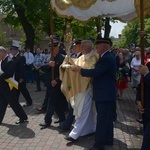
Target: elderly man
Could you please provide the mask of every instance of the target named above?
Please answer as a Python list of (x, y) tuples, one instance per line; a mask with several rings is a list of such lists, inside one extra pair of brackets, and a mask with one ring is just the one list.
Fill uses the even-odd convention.
[[(77, 72), (71, 74), (71, 72), (70, 71), (70, 75), (67, 76), (67, 80), (65, 81), (70, 81), (67, 83), (71, 83), (70, 88), (70, 93), (73, 93), (69, 95), (66, 94), (66, 96), (70, 103), (73, 108), (73, 113), (75, 116), (75, 122), (74, 127), (68, 136), (64, 138), (69, 141), (73, 141), (77, 140), (80, 136), (83, 136), (92, 133), (94, 133), (96, 128), (96, 125), (94, 121), (94, 115), (92, 107), (92, 89), (91, 78), (82, 78), (82, 76)], [(89, 69), (94, 68), (95, 64), (98, 59), (98, 57), (97, 53), (94, 52), (92, 42), (88, 40), (85, 40), (81, 42), (81, 47), (82, 53), (83, 55), (78, 58), (75, 62), (75, 65), (85, 68)], [(62, 85), (63, 87), (67, 86), (63, 79), (65, 79), (66, 78), (61, 79), (63, 80)], [(74, 79), (75, 79), (75, 77), (78, 81), (77, 83)], [(62, 87), (62, 91), (66, 91), (63, 89)], [(68, 72), (67, 70), (66, 73)], [(65, 73), (64, 76), (65, 77)]]
[(9, 57), (5, 48), (1, 46), (0, 47), (0, 124), (1, 124), (5, 114), (8, 103), (18, 117), (20, 118), (18, 122), (16, 122), (17, 124), (24, 123), (28, 118), (26, 114), (17, 100), (14, 96), (10, 88), (9, 83), (10, 82), (6, 82), (6, 78), (7, 79), (14, 76), (15, 66), (13, 62)]
[(83, 77), (92, 77), (93, 79), (93, 99), (95, 102), (97, 114), (97, 121), (95, 137), (95, 141), (94, 146), (89, 150), (105, 150), (105, 145), (113, 145), (113, 121), (114, 107), (116, 99), (116, 63), (115, 59), (111, 53), (109, 51), (112, 44), (111, 40), (106, 38), (102, 38), (98, 37), (96, 41), (96, 46), (97, 52), (99, 55), (99, 59), (97, 63), (96, 64), (94, 69), (88, 69), (78, 68), (77, 71), (79, 71)]

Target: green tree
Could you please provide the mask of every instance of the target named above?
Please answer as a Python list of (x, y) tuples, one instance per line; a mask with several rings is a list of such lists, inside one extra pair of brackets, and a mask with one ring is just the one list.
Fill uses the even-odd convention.
[(7, 46), (7, 42), (6, 35), (4, 31), (0, 29), (0, 45), (5, 46)]
[[(135, 20), (131, 22), (128, 23), (123, 30), (122, 33), (121, 40), (120, 38), (119, 42), (118, 42), (114, 44), (121, 47), (125, 47), (129, 48), (131, 43), (133, 43), (137, 46), (140, 46), (140, 35), (139, 33), (141, 29), (140, 28), (140, 20), (138, 19), (136, 20)], [(144, 20), (145, 25), (145, 29), (144, 29), (146, 34), (145, 39), (145, 47), (148, 47), (150, 43), (150, 16), (146, 16)]]
[[(46, 35), (44, 36), (50, 35), (50, 27), (51, 29), (50, 23), (51, 25), (50, 18), (50, 14), (49, 9), (50, 7), (49, 0), (6, 0), (1, 0), (0, 3), (0, 7), (7, 16), (3, 21), (4, 22), (16, 28), (22, 28), (24, 31), (26, 39), (25, 40), (25, 46), (30, 46), (31, 50), (33, 50), (33, 48), (35, 41), (40, 41), (41, 37), (42, 34)], [(56, 13), (53, 13), (54, 17), (54, 34), (58, 34), (62, 37), (63, 37), (66, 25), (67, 20), (71, 23), (74, 36), (74, 37), (78, 37), (84, 39), (88, 39), (86, 38), (91, 37), (96, 38), (98, 29), (98, 23), (97, 18), (92, 20), (88, 22), (82, 22), (72, 19), (67, 19), (61, 18), (56, 15)], [(101, 28), (105, 30), (105, 37), (109, 37), (109, 35), (111, 28), (109, 24), (111, 19), (107, 18), (105, 19), (101, 19)], [(105, 26), (105, 28), (102, 27)]]

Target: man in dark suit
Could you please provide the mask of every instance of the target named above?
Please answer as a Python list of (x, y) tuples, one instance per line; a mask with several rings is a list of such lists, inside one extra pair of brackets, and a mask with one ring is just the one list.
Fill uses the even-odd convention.
[(77, 72), (78, 70), (80, 72), (82, 76), (91, 77), (93, 78), (93, 100), (95, 101), (97, 114), (97, 121), (95, 137), (95, 141), (94, 146), (89, 150), (105, 150), (105, 145), (113, 145), (113, 111), (116, 99), (116, 64), (115, 60), (113, 56), (109, 51), (112, 44), (111, 40), (106, 38), (100, 38), (98, 37), (96, 41), (96, 48), (100, 58), (96, 64), (95, 69), (87, 69), (77, 68)]
[(137, 106), (139, 111), (142, 115), (143, 119), (144, 133), (143, 137), (143, 141), (142, 145), (141, 150), (149, 150), (150, 148), (150, 92), (149, 94), (150, 90), (150, 75), (149, 68), (146, 66), (141, 65), (139, 70), (142, 75), (144, 75), (143, 81), (144, 83), (144, 105), (142, 105), (141, 98), (141, 87), (139, 84), (136, 97)]
[(6, 79), (13, 77), (15, 68), (14, 62), (9, 57), (5, 48), (1, 46), (0, 47), (0, 124), (1, 124), (5, 114), (8, 103), (18, 117), (20, 118), (18, 122), (16, 122), (17, 124), (24, 123), (28, 118), (26, 114), (19, 103), (14, 96), (11, 90), (8, 82), (6, 82)]
[(11, 45), (10, 50), (13, 56), (13, 58), (12, 58), (15, 64), (15, 72), (14, 77), (15, 75), (15, 80), (18, 81), (19, 85), (19, 90), (13, 89), (13, 92), (19, 102), (19, 98), (20, 92), (21, 92), (24, 97), (26, 101), (26, 104), (24, 105), (25, 107), (28, 106), (32, 105), (32, 100), (30, 95), (26, 87), (26, 80), (25, 82), (26, 76), (26, 61), (24, 56), (20, 56), (18, 47), (14, 46), (12, 46)]
[[(52, 55), (54, 56), (54, 60), (49, 62), (49, 67), (45, 75), (45, 85), (48, 89), (49, 96), (47, 110), (46, 109), (46, 114), (44, 119), (44, 123), (42, 123), (39, 125), (43, 127), (40, 129), (42, 129), (46, 128), (50, 126), (52, 121), (52, 117), (55, 111), (59, 119), (59, 120), (53, 123), (57, 123), (65, 121), (65, 117), (64, 110), (65, 105), (67, 105), (67, 102), (64, 95), (63, 94), (60, 89), (61, 84), (61, 80), (59, 78), (59, 67), (62, 63), (64, 59), (64, 55), (62, 55), (59, 51), (59, 43), (57, 41), (53, 40), (53, 48)], [(54, 77), (52, 80), (52, 69), (54, 72)], [(51, 47), (51, 42), (50, 45)]]

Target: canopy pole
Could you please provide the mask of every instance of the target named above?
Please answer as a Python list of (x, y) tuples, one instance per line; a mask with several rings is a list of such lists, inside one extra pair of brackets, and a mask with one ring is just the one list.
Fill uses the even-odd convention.
[[(50, 53), (51, 51), (51, 61), (54, 61), (53, 48), (54, 48), (53, 45), (53, 35), (54, 33), (53, 34), (54, 30), (53, 15), (53, 12), (51, 4), (51, 0), (50, 1), (50, 36), (51, 48)], [(51, 67), (52, 73), (51, 71), (52, 75), (52, 80), (54, 80), (54, 67)]]
[[(144, 66), (144, 48), (145, 50), (144, 41), (145, 41), (144, 38), (145, 34), (144, 27), (144, 1), (142, 0), (140, 0), (140, 22), (141, 28), (140, 35), (140, 39), (141, 53), (141, 62)], [(143, 107), (144, 105), (144, 89), (143, 76), (141, 78), (141, 100)]]
[(97, 21), (97, 32), (101, 34), (101, 20), (100, 16), (98, 16)]

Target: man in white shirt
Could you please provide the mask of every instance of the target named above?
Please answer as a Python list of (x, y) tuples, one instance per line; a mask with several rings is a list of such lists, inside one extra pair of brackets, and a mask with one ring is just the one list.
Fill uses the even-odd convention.
[(30, 51), (30, 49), (31, 48), (27, 47), (26, 46), (24, 56), (26, 60), (26, 81), (28, 84), (31, 80), (32, 84), (34, 82), (33, 67), (34, 56), (33, 55)]

